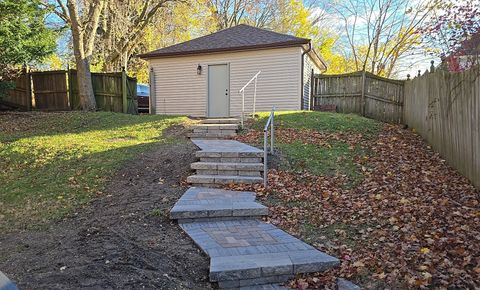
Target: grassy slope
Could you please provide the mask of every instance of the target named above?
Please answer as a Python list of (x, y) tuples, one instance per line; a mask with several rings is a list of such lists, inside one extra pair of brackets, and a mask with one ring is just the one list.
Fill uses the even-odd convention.
[[(334, 133), (339, 132), (350, 132), (366, 134), (375, 134), (381, 126), (379, 122), (356, 115), (352, 114), (343, 114), (324, 112), (300, 111), (291, 111), (289, 112), (275, 112), (275, 128), (286, 128), (309, 129)], [(270, 113), (268, 112), (258, 113), (258, 117), (253, 127), (257, 129), (263, 128)]]
[(16, 228), (38, 223), (46, 219), (60, 216), (74, 207), (89, 200), (93, 195), (101, 193), (103, 186), (115, 169), (142, 152), (149, 149), (155, 143), (172, 141), (164, 137), (162, 131), (170, 125), (186, 121), (181, 117), (149, 116), (136, 116), (103, 112), (93, 113), (73, 112), (71, 113), (46, 113), (18, 115), (0, 115), (0, 208), (0, 228)]
[[(354, 158), (366, 154), (365, 150), (357, 146), (352, 148), (349, 144), (338, 140), (326, 140), (330, 146), (323, 146), (301, 142), (283, 143), (277, 139), (276, 145), (280, 150), (285, 158), (289, 161), (291, 169), (298, 170), (306, 169), (314, 174), (321, 175), (345, 174), (355, 180), (358, 176), (359, 172), (353, 161)], [(372, 136), (377, 133), (381, 126), (379, 122), (351, 114), (341, 114), (322, 112), (276, 112), (275, 128), (294, 128), (300, 130), (304, 129), (336, 134), (338, 133), (355, 134), (361, 134), (366, 137)], [(268, 117), (269, 113), (260, 113), (258, 118), (251, 127), (258, 130), (262, 128)]]

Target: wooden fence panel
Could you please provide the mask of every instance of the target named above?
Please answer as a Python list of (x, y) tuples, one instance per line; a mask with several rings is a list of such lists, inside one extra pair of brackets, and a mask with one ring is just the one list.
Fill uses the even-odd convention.
[(366, 72), (365, 83), (365, 107), (364, 114), (368, 117), (386, 122), (395, 123), (400, 123), (402, 122), (404, 94), (403, 81), (398, 81), (382, 78)]
[(338, 112), (347, 113), (360, 113), (361, 106), (362, 76), (356, 73), (351, 74), (337, 75), (323, 75), (314, 77), (313, 94), (313, 108), (314, 110), (323, 105), (336, 104)]
[(453, 73), (440, 70), (433, 73), (428, 73), (405, 83), (405, 100), (404, 119), (406, 124), (413, 128), (432, 145), (433, 149), (439, 152), (449, 164), (471, 180), (475, 186), (480, 187), (480, 66), (460, 73)]
[(67, 75), (66, 71), (53, 71), (35, 72), (31, 73), (32, 77), (34, 101), (33, 108), (40, 110), (70, 110), (69, 102), (68, 98)]
[(137, 89), (137, 79), (135, 78), (127, 77), (127, 83), (126, 81), (127, 89), (127, 103), (128, 101), (127, 109), (127, 113), (132, 114), (138, 114), (138, 110)]
[[(9, 91), (7, 96), (1, 100), (2, 103), (13, 108), (18, 108), (26, 110), (47, 110), (51, 111), (60, 110), (80, 110), (81, 106), (78, 91), (77, 76), (75, 70), (63, 71), (64, 70), (35, 72), (29, 73), (26, 70), (14, 80), (16, 85), (15, 89)], [(92, 73), (92, 84), (97, 105), (97, 109), (101, 111), (124, 112), (123, 99), (124, 86), (125, 88), (127, 105), (125, 113), (138, 114), (137, 94), (136, 96), (137, 79), (126, 76), (126, 72), (119, 72), (117, 73)], [(125, 78), (121, 77), (125, 73)]]
[(328, 105), (332, 104), (337, 106), (337, 111), (344, 113), (355, 113), (362, 114), (368, 117), (386, 122), (401, 123), (403, 114), (403, 81), (398, 81), (379, 77), (370, 73), (365, 73), (365, 79), (362, 71), (353, 73), (334, 75), (319, 75), (315, 76), (313, 86), (313, 108), (314, 110), (321, 105)]
[[(98, 111), (123, 112), (123, 105), (122, 72), (117, 72), (113, 73), (92, 73), (92, 83)], [(137, 82), (135, 78), (127, 77), (127, 100), (129, 104), (127, 112), (131, 114), (137, 114), (138, 111), (136, 103), (137, 100), (136, 95), (136, 88)], [(71, 88), (70, 92), (71, 94), (71, 105), (74, 110), (78, 110), (81, 108), (80, 101), (78, 94), (77, 76), (75, 70), (70, 70), (69, 75), (69, 83)]]
[(31, 79), (30, 75), (27, 70), (23, 69), (25, 70), (13, 80), (15, 87), (12, 91), (11, 89), (7, 94), (1, 101), (6, 104), (15, 107), (17, 107), (23, 110), (30, 110), (32, 105), (32, 98), (30, 89), (31, 87)]
[(122, 88), (122, 84), (121, 73), (108, 73), (102, 74), (96, 73), (92, 73), (92, 81), (98, 110), (104, 111), (121, 112), (123, 111)]

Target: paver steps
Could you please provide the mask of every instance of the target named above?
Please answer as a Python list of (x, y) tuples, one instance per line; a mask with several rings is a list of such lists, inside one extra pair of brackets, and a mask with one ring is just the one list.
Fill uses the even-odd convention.
[(204, 119), (200, 122), (203, 124), (239, 124), (239, 119), (235, 118), (206, 118), (208, 119)]
[(239, 123), (238, 119), (230, 118), (220, 118), (216, 119), (206, 119), (201, 121), (201, 123), (193, 127), (193, 132), (188, 135), (190, 138), (201, 139), (227, 139), (236, 136), (239, 128), (238, 122)]
[(195, 153), (199, 161), (191, 164), (191, 168), (198, 174), (187, 177), (187, 181), (196, 186), (188, 189), (170, 211), (170, 218), (177, 220), (180, 226), (210, 258), (210, 281), (217, 282), (220, 288), (251, 290), (287, 289), (276, 284), (286, 282), (297, 274), (323, 271), (338, 265), (339, 260), (320, 251), (270, 224), (257, 219), (268, 214), (268, 208), (256, 202), (254, 192), (234, 191), (212, 188), (226, 183), (247, 183), (262, 182), (263, 166), (263, 150), (232, 140), (206, 140), (192, 139), (193, 143), (201, 149)]
[(186, 181), (195, 186), (205, 186), (218, 187), (223, 185), (232, 183), (241, 184), (261, 183), (263, 180), (263, 151), (257, 148), (232, 140), (196, 140), (192, 140), (201, 150), (196, 152), (196, 157), (199, 158), (199, 162), (192, 163), (190, 167), (196, 171), (196, 175), (188, 176)]
[(196, 170), (197, 174), (204, 175), (233, 175), (252, 176), (256, 176), (260, 177), (264, 169), (263, 167), (263, 163), (232, 163), (224, 162), (226, 163), (218, 162), (196, 162), (191, 164), (191, 168)]
[(171, 219), (176, 219), (181, 223), (196, 220), (228, 220), (234, 218), (244, 218), (259, 217), (268, 215), (268, 208), (256, 202), (255, 201), (255, 192), (232, 191), (220, 189), (197, 187), (190, 187), (171, 209), (170, 214)]
[(217, 282), (221, 288), (235, 288), (249, 286), (263, 285), (261, 289), (280, 289), (276, 286), (266, 287), (265, 284), (283, 283), (294, 277), (295, 274), (323, 271), (339, 264), (337, 259), (319, 251), (307, 244), (270, 224), (261, 221), (255, 218), (268, 214), (268, 208), (256, 202), (254, 192), (233, 191), (220, 189), (199, 187), (190, 187), (173, 207), (170, 213), (172, 219), (177, 219), (180, 226), (210, 258), (210, 281)]
[(209, 221), (203, 221), (188, 223), (179, 223), (182, 228), (206, 254), (210, 256), (210, 281), (217, 282), (221, 288), (229, 288), (276, 283), (282, 283), (294, 277), (295, 274), (323, 271), (339, 265), (339, 260), (319, 251), (270, 224), (254, 219), (245, 219), (241, 220)]

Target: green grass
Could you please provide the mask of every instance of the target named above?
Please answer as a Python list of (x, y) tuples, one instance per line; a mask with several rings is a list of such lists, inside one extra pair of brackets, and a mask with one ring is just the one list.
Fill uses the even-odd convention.
[(357, 148), (351, 148), (347, 143), (336, 141), (330, 142), (330, 147), (311, 144), (304, 144), (300, 142), (296, 142), (288, 144), (278, 144), (278, 148), (285, 154), (290, 163), (289, 167), (294, 170), (303, 170), (305, 169), (316, 175), (347, 175), (353, 178), (359, 177), (359, 167), (353, 162), (354, 156), (362, 154), (362, 150)]
[[(366, 118), (353, 114), (345, 114), (324, 112), (302, 111), (291, 111), (287, 112), (275, 112), (275, 127), (288, 128), (309, 129), (334, 133), (337, 132), (352, 132), (366, 134), (375, 134), (381, 127), (381, 123), (371, 119)], [(263, 130), (265, 124), (270, 112), (262, 112), (257, 114), (258, 116), (254, 125), (254, 128)]]
[[(277, 148), (281, 151), (282, 155), (288, 162), (280, 165), (285, 169), (297, 171), (305, 169), (316, 175), (347, 175), (352, 183), (345, 186), (349, 186), (358, 181), (361, 176), (361, 168), (353, 161), (357, 157), (362, 157), (368, 155), (365, 149), (358, 146), (353, 147), (343, 141), (331, 140), (327, 140), (328, 146), (315, 144), (305, 144), (301, 142), (295, 141), (291, 143), (282, 143), (278, 137), (276, 143)], [(299, 130), (304, 129), (330, 133), (344, 133), (361, 134), (366, 138), (373, 136), (381, 130), (381, 123), (374, 120), (351, 114), (330, 113), (326, 112), (296, 111), (291, 112), (277, 112), (275, 115), (275, 128), (295, 128)], [(258, 116), (252, 126), (252, 128), (259, 130), (263, 127), (270, 113), (268, 112), (261, 112)]]
[(5, 115), (0, 115), (0, 209), (0, 229), (12, 229), (39, 224), (48, 219), (62, 216), (73, 208), (89, 200), (96, 194), (100, 194), (106, 182), (117, 169), (140, 153), (150, 149), (156, 143), (175, 142), (163, 135), (163, 130), (174, 124), (185, 122), (187, 118), (179, 117), (153, 116), (135, 116), (123, 114), (100, 112), (94, 113), (70, 112), (68, 113), (56, 113)]

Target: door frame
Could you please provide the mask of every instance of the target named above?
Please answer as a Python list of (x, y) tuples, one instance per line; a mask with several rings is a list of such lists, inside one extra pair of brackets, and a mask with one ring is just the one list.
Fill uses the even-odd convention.
[(207, 91), (206, 92), (206, 117), (209, 117), (210, 114), (209, 109), (209, 94), (210, 90), (209, 83), (209, 68), (210, 66), (221, 65), (226, 65), (227, 67), (227, 79), (228, 85), (227, 85), (229, 93), (228, 104), (228, 109), (227, 116), (225, 117), (230, 117), (231, 111), (231, 98), (232, 96), (230, 84), (230, 63), (226, 62), (222, 62), (218, 63), (208, 63), (206, 64), (207, 68), (206, 87)]

